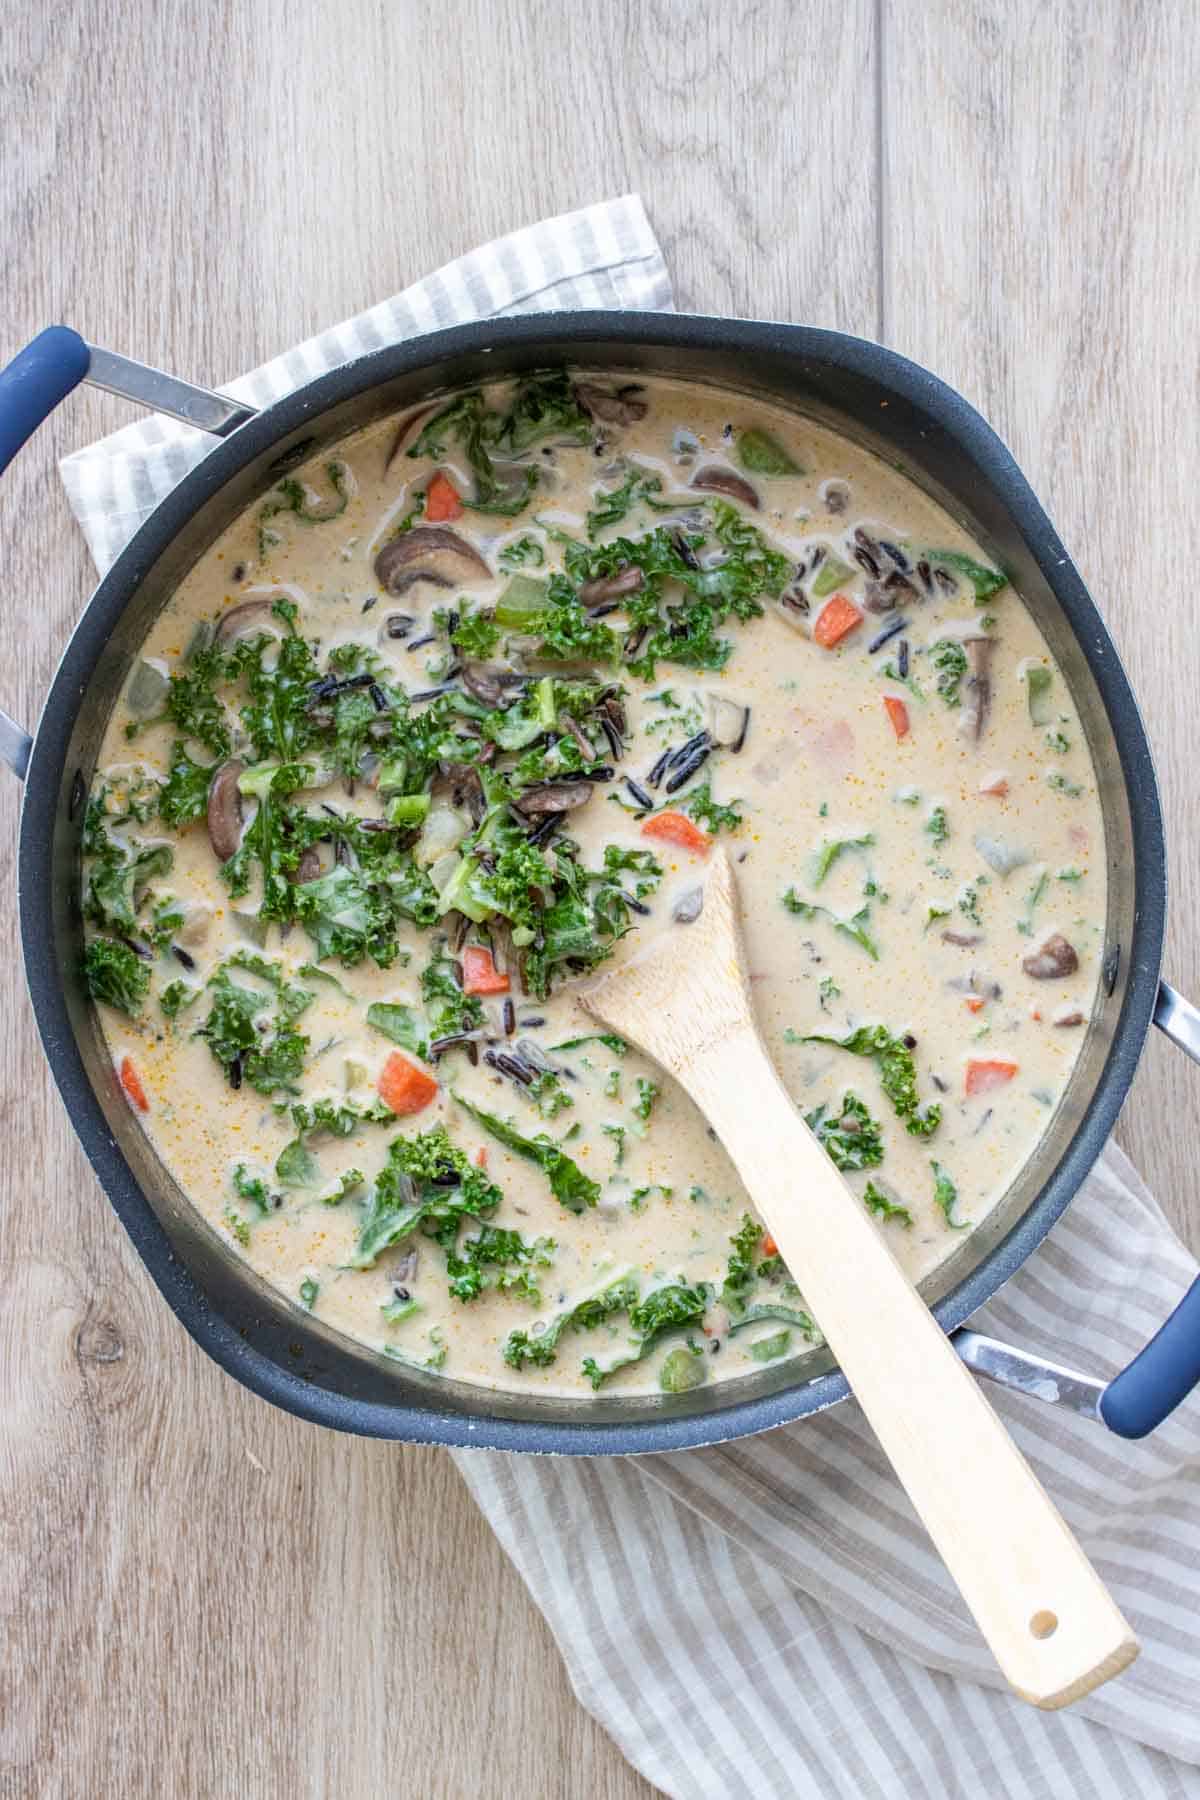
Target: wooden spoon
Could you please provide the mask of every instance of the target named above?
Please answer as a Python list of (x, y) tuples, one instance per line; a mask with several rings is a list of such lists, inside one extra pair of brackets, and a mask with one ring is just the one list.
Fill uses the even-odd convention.
[(1138, 1653), (1138, 1642), (1060, 1515), (885, 1243), (869, 1214), (814, 1137), (784, 1089), (757, 1033), (741, 948), (733, 872), (724, 852), (714, 852), (698, 920), (667, 932), (579, 995), (587, 1011), (649, 1054), (676, 1079), (713, 1125), (830, 1345), (865, 1414), (1011, 1686), (1039, 1707), (1056, 1708), (1079, 1698), (1126, 1667)]

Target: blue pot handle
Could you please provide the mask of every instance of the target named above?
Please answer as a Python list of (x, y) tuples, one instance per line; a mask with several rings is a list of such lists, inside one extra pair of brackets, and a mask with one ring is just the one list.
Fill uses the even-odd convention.
[(64, 326), (53, 326), (42, 331), (0, 371), (0, 473), (46, 417), (88, 374), (91, 350), (79, 334)]
[[(1157, 1333), (1125, 1369), (1108, 1383), (1099, 1399), (1098, 1411), (1103, 1422), (1115, 1433), (1129, 1439), (1139, 1439), (1155, 1429), (1200, 1382), (1200, 1278), (1196, 1279)], [(1200, 1062), (1200, 1012), (1165, 981), (1160, 983), (1153, 1022), (1195, 1061)]]
[[(87, 375), (91, 360), (91, 349), (77, 333), (62, 325), (44, 329), (0, 371), (0, 474), (4, 471), (27, 440), (51, 412)], [(0, 759), (22, 780), (26, 774), (32, 747), (32, 737), (14, 720), (0, 710)]]
[(1127, 1439), (1140, 1439), (1157, 1427), (1182, 1402), (1200, 1380), (1200, 1281), (1198, 1277), (1157, 1333), (1127, 1367), (1107, 1384), (1099, 1400), (1100, 1418), (1111, 1431)]

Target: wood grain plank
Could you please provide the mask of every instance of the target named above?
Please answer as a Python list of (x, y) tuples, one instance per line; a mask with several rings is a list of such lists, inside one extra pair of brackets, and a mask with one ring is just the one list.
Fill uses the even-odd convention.
[[(50, 11), (3, 0), (1, 222), (10, 251), (2, 354), (52, 319), (198, 380), (220, 381), (504, 229), (617, 192), (640, 190), (669, 255), (681, 307), (800, 318), (870, 333), (876, 316), (873, 0), (815, 0), (799, 26), (787, 0), (659, 0), (587, 9), (516, 0), (451, 0), (439, 7), (372, 0), (127, 4), (118, 20), (96, 0), (69, 0)], [(340, 1439), (266, 1408), (215, 1370), (164, 1309), (98, 1191), (49, 1082), (24, 995), (11, 905), (0, 918), (0, 1181), (0, 1610), (7, 1652), (0, 1667), (0, 1795), (372, 1795), (399, 1787), (424, 1795), (629, 1800), (652, 1792), (573, 1699), (549, 1634), (443, 1453)], [(0, 704), (30, 720), (90, 584), (90, 568), (58, 485), (53, 459), (130, 416), (119, 401), (78, 394), (7, 473), (0, 496), (7, 602), (0, 628)], [(12, 894), (17, 787), (0, 781), (0, 883)]]
[[(1200, 75), (1200, 40), (1194, 6), (1109, 0), (1045, 7), (1032, 0), (939, 0), (915, 9), (885, 0), (885, 317), (888, 340), (959, 387), (999, 429), (1055, 520), (1109, 624), (1143, 706), (1161, 781), (1173, 876), (1166, 969), (1186, 993), (1200, 986), (1200, 938), (1191, 901), (1200, 888), (1200, 786), (1195, 777), (1196, 695), (1200, 656), (1183, 550), (1200, 460), (1199, 355), (1191, 322), (1200, 307), (1200, 267), (1194, 251), (1200, 180), (1189, 120)], [(1157, 1038), (1149, 1047), (1117, 1132), (1190, 1245), (1200, 1248), (1200, 1199), (1186, 1147), (1200, 1127), (1200, 1082), (1181, 1056)]]

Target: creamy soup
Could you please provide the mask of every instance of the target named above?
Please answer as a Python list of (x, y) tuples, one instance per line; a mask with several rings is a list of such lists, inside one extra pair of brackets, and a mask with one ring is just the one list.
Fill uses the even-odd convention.
[(576, 994), (596, 965), (697, 917), (711, 845), (727, 844), (738, 874), (759, 1024), (787, 1088), (913, 1278), (927, 1275), (993, 1210), (1033, 1151), (1066, 1087), (1097, 995), (1105, 904), (1104, 845), (1094, 772), (1068, 690), (1032, 618), (981, 549), (920, 490), (864, 450), (790, 411), (667, 380), (628, 386), (559, 372), (449, 399), (363, 432), (284, 481), (203, 555), (159, 617), (108, 727), (87, 817), (84, 869), (88, 977), (122, 1088), (160, 1157), (214, 1229), (299, 1307), (399, 1360), (484, 1385), (563, 1392), (688, 1388), (803, 1351), (820, 1333), (705, 1120), (656, 1068), (586, 1018)]

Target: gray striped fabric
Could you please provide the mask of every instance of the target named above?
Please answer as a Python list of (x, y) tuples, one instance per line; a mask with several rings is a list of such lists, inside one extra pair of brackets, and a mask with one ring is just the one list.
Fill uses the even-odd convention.
[[(526, 227), (467, 254), (393, 297), (311, 339), (219, 390), (248, 404), (262, 408), (311, 378), (375, 348), (469, 320), (569, 308), (672, 309), (670, 277), (639, 197), (630, 195)], [(135, 423), (61, 460), (60, 468), (70, 504), (102, 574), (160, 500), (213, 448), (214, 440), (204, 433), (157, 415)], [(134, 347), (113, 346), (131, 354)]]
[[(1200, 1796), (1200, 1409), (1192, 1402), (1144, 1445), (1126, 1445), (1080, 1419), (1017, 1396), (1001, 1395), (996, 1404), (1141, 1636), (1143, 1652), (1131, 1669), (1067, 1714), (1042, 1715), (1011, 1698), (860, 1416), (852, 1405), (764, 1437), (677, 1456), (581, 1461), (456, 1452), (459, 1469), (552, 1628), (579, 1697), (649, 1780), (673, 1797), (820, 1796), (822, 1800), (997, 1800)], [(470, 318), (572, 306), (671, 307), (670, 279), (639, 200), (628, 197), (512, 233), (232, 384), (225, 391), (259, 406), (310, 376), (377, 345)], [(1052, 1238), (974, 1323), (1061, 1362), (1112, 1373), (1146, 1340), (1197, 1271), (1125, 1157), (1112, 1146)], [(69, 499), (102, 571), (157, 502), (211, 447), (211, 439), (161, 418), (130, 426), (62, 462)]]
[[(578, 1696), (650, 1781), (675, 1796), (935, 1797), (940, 1800), (1085, 1796), (1121, 1800), (1200, 1794), (1200, 1434), (1200, 1407), (1191, 1402), (1147, 1442), (1132, 1446), (1059, 1409), (992, 1389), (990, 1396), (1139, 1634), (1143, 1652), (1131, 1669), (1065, 1714), (1041, 1714), (1011, 1697), (856, 1407), (852, 1405), (755, 1439), (684, 1454), (609, 1461), (519, 1458), (491, 1452), (457, 1452), (459, 1469), (553, 1629)], [(1068, 1214), (1032, 1261), (973, 1322), (982, 1330), (1099, 1374), (1112, 1373), (1141, 1345), (1193, 1279), (1197, 1268), (1122, 1152), (1111, 1145)]]

